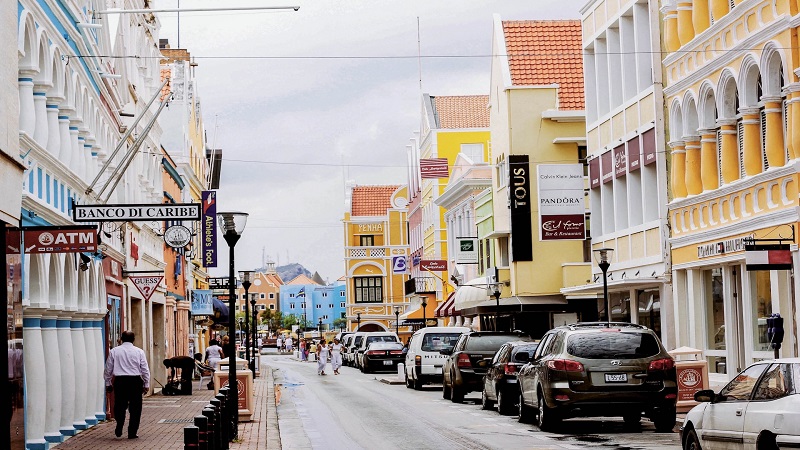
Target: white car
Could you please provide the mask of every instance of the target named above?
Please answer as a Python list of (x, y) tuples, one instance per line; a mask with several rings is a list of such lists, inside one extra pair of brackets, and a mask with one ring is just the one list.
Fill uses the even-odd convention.
[(800, 448), (800, 358), (781, 359), (761, 361), (753, 364), (741, 372), (717, 394), (710, 390), (699, 391), (695, 395), (695, 401), (704, 402), (693, 408), (687, 415), (681, 430), (681, 440), (684, 450), (751, 449), (758, 450), (792, 448)]
[(407, 387), (420, 390), (425, 383), (441, 383), (443, 376), (442, 370), (447, 357), (439, 352), (443, 350), (451, 350), (461, 334), (471, 330), (465, 327), (425, 327), (415, 332), (411, 338), (405, 361), (405, 382)]

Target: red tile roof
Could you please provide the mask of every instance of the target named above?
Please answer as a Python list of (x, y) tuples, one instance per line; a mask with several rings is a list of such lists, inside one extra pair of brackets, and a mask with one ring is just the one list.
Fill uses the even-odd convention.
[(160, 81), (168, 80), (167, 84), (162, 88), (161, 94), (158, 101), (163, 101), (163, 99), (169, 95), (171, 90), (171, 70), (168, 68), (160, 68)]
[(513, 85), (540, 85), (559, 84), (558, 97), (560, 110), (584, 110), (584, 94), (581, 21), (563, 20), (565, 21), (502, 21), (511, 76)]
[(488, 106), (489, 99), (488, 95), (466, 95), (464, 96), (437, 96), (433, 97), (434, 111), (437, 121), (437, 128), (446, 129), (475, 128), (489, 128), (490, 117)]
[(391, 207), (391, 195), (401, 186), (397, 185), (391, 185), (387, 186), (357, 186), (352, 189), (351, 216), (378, 216), (385, 215), (387, 210)]

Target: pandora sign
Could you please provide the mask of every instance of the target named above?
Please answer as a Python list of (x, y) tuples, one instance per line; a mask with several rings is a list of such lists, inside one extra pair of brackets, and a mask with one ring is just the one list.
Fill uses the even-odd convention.
[(543, 164), (538, 166), (540, 240), (585, 240), (585, 214), (584, 195), (585, 181), (583, 165), (579, 164)]

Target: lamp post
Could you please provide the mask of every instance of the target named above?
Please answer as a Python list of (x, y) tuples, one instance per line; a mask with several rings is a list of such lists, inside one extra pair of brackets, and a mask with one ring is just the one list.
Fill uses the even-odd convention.
[(497, 286), (495, 286), (495, 291), (494, 289), (493, 295), (496, 301), (496, 306), (495, 327), (495, 331), (499, 331), (499, 324), (500, 306), (499, 301), (501, 294), (501, 293)]
[(245, 293), (243, 302), (245, 311), (244, 318), (244, 331), (243, 344), (246, 339), (245, 350), (245, 358), (248, 362), (248, 366), (250, 366), (250, 350), (251, 340), (249, 330), (249, 319), (250, 313), (248, 301), (249, 299), (249, 288), (251, 287), (254, 274), (254, 271), (240, 271), (239, 274), (242, 286), (244, 289)]
[[(217, 214), (220, 229), (229, 248), (229, 279), (228, 283), (229, 307), (229, 333), (234, 339), (236, 330), (235, 309), (236, 294), (235, 269), (235, 245), (239, 240), (246, 225), (248, 214), (241, 212), (222, 212)], [(232, 425), (231, 441), (238, 439), (238, 383), (236, 377), (236, 359), (235, 354), (229, 356), (228, 373), (229, 396), (227, 409), (231, 415), (230, 420)]]
[(611, 307), (608, 294), (607, 277), (607, 271), (610, 266), (609, 259), (609, 254), (615, 250), (611, 248), (600, 248), (595, 250), (594, 250), (597, 263), (603, 274), (603, 297), (606, 309), (607, 323), (610, 325), (612, 319), (611, 316)]
[(361, 318), (361, 314), (360, 312), (356, 314), (357, 322), (357, 327), (356, 331), (359, 331), (360, 327)]
[(318, 332), (321, 338), (322, 319), (321, 317), (320, 317), (318, 321)]
[(426, 308), (427, 304), (426, 299), (425, 297), (421, 297), (422, 301), (421, 300), (421, 304), (423, 311), (423, 327), (427, 328)]
[(400, 308), (399, 306), (395, 306), (394, 309), (394, 313), (396, 317), (396, 333), (399, 339), (399, 320)]
[(255, 294), (251, 296), (250, 302), (252, 314), (252, 337), (253, 351), (251, 369), (253, 373), (253, 379), (255, 379), (256, 373), (256, 367), (255, 363), (256, 357), (256, 351), (260, 351), (260, 349), (257, 349), (255, 345), (256, 341), (257, 333), (257, 328), (256, 326), (258, 313), (256, 309), (256, 305)]

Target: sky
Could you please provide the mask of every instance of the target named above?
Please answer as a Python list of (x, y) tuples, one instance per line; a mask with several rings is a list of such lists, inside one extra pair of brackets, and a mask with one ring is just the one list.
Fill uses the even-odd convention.
[[(195, 59), (199, 94), (209, 145), (223, 150), (222, 174), (218, 194), (218, 211), (233, 210), (250, 213), (247, 226), (235, 250), (236, 270), (261, 268), (263, 255), (280, 265), (296, 262), (332, 282), (344, 275), (344, 231), (342, 219), (349, 206), (345, 202), (346, 184), (367, 185), (406, 184), (407, 144), (420, 126), (421, 95), (488, 95), (493, 14), (499, 14), (502, 20), (579, 19), (584, 0), (301, 0), (282, 2), (278, 0), (182, 0), (179, 7), (300, 6), (299, 11), (191, 12), (177, 13), (158, 13), (161, 24), (160, 38), (168, 38), (172, 48), (186, 48)], [(227, 275), (228, 246), (219, 238), (219, 268), (209, 270), (213, 276)], [(175, 8), (180, 0), (155, 0), (151, 8)]]

